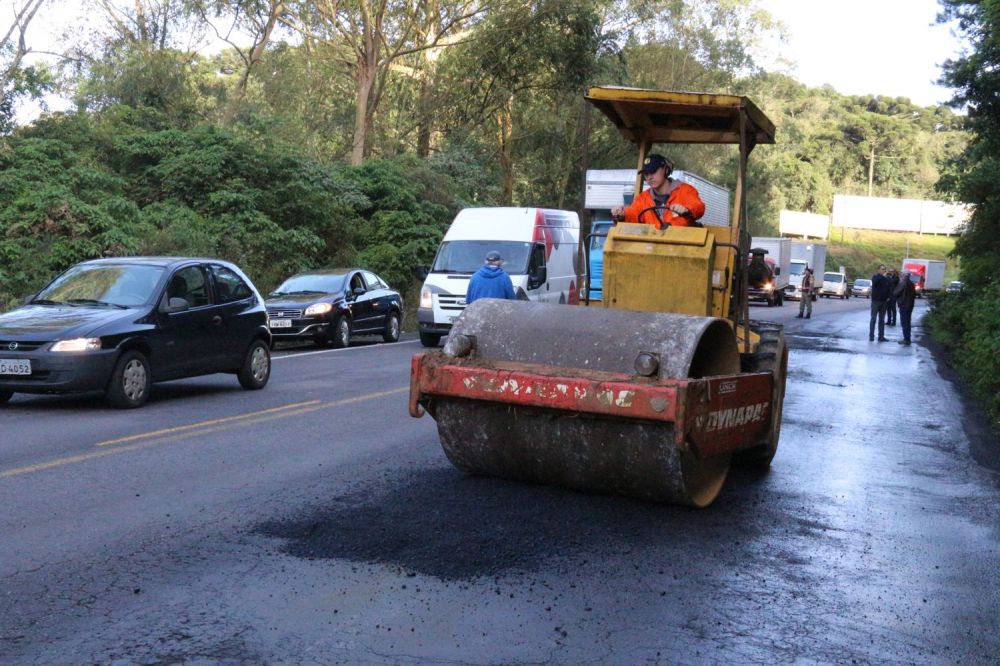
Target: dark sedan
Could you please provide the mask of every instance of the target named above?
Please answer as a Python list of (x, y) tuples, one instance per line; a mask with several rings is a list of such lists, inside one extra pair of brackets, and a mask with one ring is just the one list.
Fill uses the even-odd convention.
[(274, 340), (312, 340), (317, 344), (347, 347), (353, 334), (380, 334), (387, 343), (399, 340), (402, 311), (402, 297), (376, 274), (366, 270), (355, 269), (323, 269), (300, 273), (288, 279), (269, 295), (266, 302), (270, 328)]
[(235, 265), (221, 260), (159, 257), (132, 257), (88, 261), (73, 266), (18, 308), (0, 316), (0, 404), (8, 401), (14, 393), (61, 393), (102, 390), (113, 407), (136, 408), (147, 402), (151, 382), (222, 372), (235, 373), (244, 389), (262, 389), (270, 375), (270, 337), (263, 300), (250, 281)]

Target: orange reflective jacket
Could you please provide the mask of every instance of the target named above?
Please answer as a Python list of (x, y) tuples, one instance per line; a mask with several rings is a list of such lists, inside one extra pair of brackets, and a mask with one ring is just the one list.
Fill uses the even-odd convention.
[[(641, 192), (625, 210), (624, 215), (626, 222), (651, 224), (659, 228), (667, 225), (684, 226), (691, 226), (694, 221), (702, 217), (705, 211), (705, 206), (695, 188), (687, 183), (678, 183), (667, 199), (668, 210), (646, 210), (656, 206), (650, 188)], [(678, 203), (688, 209), (689, 214), (684, 216), (676, 215), (668, 207)], [(657, 217), (662, 214), (662, 218)]]

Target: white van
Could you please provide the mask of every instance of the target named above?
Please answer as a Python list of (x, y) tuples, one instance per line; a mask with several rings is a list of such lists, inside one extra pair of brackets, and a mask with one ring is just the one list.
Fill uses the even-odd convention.
[(842, 272), (825, 272), (823, 275), (823, 284), (820, 291), (820, 295), (828, 298), (833, 297), (844, 299), (850, 298), (850, 294), (849, 285), (846, 274)]
[(421, 343), (428, 347), (436, 346), (465, 308), (465, 297), (471, 276), (483, 266), (486, 254), (494, 249), (504, 258), (503, 268), (510, 275), (517, 299), (556, 303), (577, 304), (582, 264), (579, 241), (579, 218), (575, 212), (535, 208), (468, 208), (460, 211), (446, 233), (423, 284), (417, 313)]

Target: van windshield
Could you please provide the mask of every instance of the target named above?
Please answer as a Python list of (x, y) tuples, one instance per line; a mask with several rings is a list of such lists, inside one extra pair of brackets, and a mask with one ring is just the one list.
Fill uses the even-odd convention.
[(532, 243), (528, 242), (512, 241), (464, 240), (443, 242), (437, 253), (431, 272), (444, 273), (473, 274), (482, 266), (489, 251), (498, 251), (503, 259), (505, 271), (510, 274), (526, 274)]
[(840, 283), (844, 281), (844, 275), (839, 273), (824, 273), (824, 281), (829, 282)]
[(805, 268), (806, 264), (798, 262), (792, 262), (790, 265), (790, 275), (800, 275), (804, 273)]

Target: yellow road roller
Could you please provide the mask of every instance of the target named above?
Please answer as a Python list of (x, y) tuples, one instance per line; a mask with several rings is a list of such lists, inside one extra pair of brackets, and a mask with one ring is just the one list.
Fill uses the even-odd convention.
[[(746, 268), (750, 242), (745, 212), (747, 158), (755, 145), (774, 143), (774, 125), (747, 97), (593, 86), (584, 97), (637, 146), (639, 168), (654, 144), (687, 143), (735, 144), (740, 151), (730, 226), (666, 226), (620, 223), (611, 228), (604, 243), (602, 299), (572, 306), (485, 298), (470, 304), (456, 320), (444, 348), (412, 358), (409, 410), (416, 418), (428, 411), (436, 421), (444, 452), (456, 467), (468, 473), (705, 508), (717, 498), (732, 463), (767, 467), (778, 445), (788, 354), (781, 324), (749, 320)], [(641, 192), (641, 175), (637, 175), (635, 192)]]

